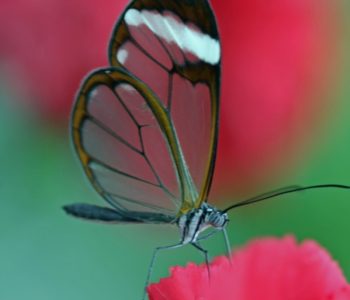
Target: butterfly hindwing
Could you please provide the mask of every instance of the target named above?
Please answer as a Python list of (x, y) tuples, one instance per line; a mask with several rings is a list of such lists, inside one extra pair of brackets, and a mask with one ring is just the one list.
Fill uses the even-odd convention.
[(163, 131), (167, 121), (164, 112), (160, 111), (154, 113), (151, 109), (158, 110), (158, 101), (148, 87), (122, 69), (106, 69), (96, 71), (87, 78), (82, 86), (75, 106), (72, 120), (74, 145), (88, 178), (96, 189), (113, 207), (126, 214), (130, 212), (160, 212), (175, 217), (181, 205), (181, 190), (179, 189), (177, 169), (169, 150), (169, 145)]

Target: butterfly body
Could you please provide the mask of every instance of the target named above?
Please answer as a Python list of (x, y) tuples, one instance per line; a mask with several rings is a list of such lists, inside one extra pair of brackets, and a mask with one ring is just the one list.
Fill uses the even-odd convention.
[[(227, 214), (206, 203), (203, 203), (200, 208), (194, 208), (187, 213), (183, 214), (172, 222), (172, 217), (170, 216), (152, 213), (153, 214), (138, 214), (134, 216), (130, 215), (123, 215), (114, 209), (95, 205), (85, 204), (74, 204), (65, 206), (64, 208), (67, 213), (73, 216), (83, 219), (94, 221), (102, 221), (108, 223), (159, 223), (167, 224), (172, 223), (177, 225), (180, 231), (181, 238), (180, 243), (184, 245), (191, 243), (195, 243), (200, 233), (211, 227), (216, 229), (221, 230), (226, 226), (229, 219)], [(143, 221), (139, 220), (141, 216)]]
[(189, 243), (193, 243), (197, 242), (198, 237), (200, 233), (211, 227), (216, 229), (221, 230), (226, 226), (229, 219), (227, 214), (204, 202), (199, 209), (193, 209), (186, 214), (180, 216), (177, 220), (177, 224), (180, 230), (181, 236), (181, 243), (184, 245)]

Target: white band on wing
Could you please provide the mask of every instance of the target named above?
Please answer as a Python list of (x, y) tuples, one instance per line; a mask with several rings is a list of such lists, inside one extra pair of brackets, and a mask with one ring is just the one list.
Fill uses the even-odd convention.
[(149, 11), (145, 10), (139, 11), (135, 9), (129, 9), (125, 15), (125, 21), (128, 26), (135, 26), (146, 25), (154, 34), (163, 39), (168, 43), (174, 43), (183, 51), (187, 51), (195, 55), (200, 59), (207, 63), (214, 65), (219, 63), (221, 51), (219, 41), (206, 34), (194, 29), (195, 25), (191, 24), (187, 25), (172, 16), (174, 14), (168, 11), (166, 16), (155, 11)]

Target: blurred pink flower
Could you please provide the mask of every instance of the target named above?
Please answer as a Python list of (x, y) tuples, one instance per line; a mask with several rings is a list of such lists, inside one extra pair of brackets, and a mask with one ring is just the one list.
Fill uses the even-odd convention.
[(9, 77), (16, 89), (23, 89), (25, 93), (24, 99), (28, 108), (37, 113), (40, 117), (52, 122), (58, 121), (66, 127), (69, 112), (76, 92), (82, 80), (93, 68), (107, 66), (107, 47), (112, 29), (117, 19), (128, 0), (102, 0), (97, 2), (90, 0), (71, 0), (67, 1), (53, 0), (1, 0), (0, 5), (0, 60), (7, 65), (6, 71), (10, 71)]
[(210, 268), (211, 278), (209, 282), (206, 266), (202, 265), (198, 266), (192, 263), (184, 267), (172, 267), (170, 277), (161, 279), (159, 283), (151, 284), (148, 288), (150, 300), (192, 300), (196, 299), (207, 300), (262, 300), (266, 299), (271, 300), (350, 300), (350, 286), (346, 281), (337, 263), (332, 260), (329, 254), (314, 241), (307, 241), (298, 246), (293, 237), (286, 237), (282, 239), (266, 238), (252, 242), (247, 246), (233, 253), (231, 265), (227, 257), (218, 257), (211, 263)]
[[(297, 155), (296, 147), (313, 134), (313, 129), (320, 127), (313, 121), (321, 116), (320, 109), (324, 104), (319, 96), (329, 87), (330, 71), (336, 46), (334, 30), (336, 22), (335, 2), (324, 0), (235, 0), (229, 1), (211, 0), (217, 17), (223, 46), (223, 70), (222, 79), (220, 140), (215, 181), (221, 190), (226, 181), (232, 189), (244, 189), (248, 185), (252, 189), (256, 183), (261, 183), (287, 167), (289, 158)], [(113, 26), (128, 0), (72, 0), (68, 1), (52, 0), (1, 0), (0, 5), (0, 67), (7, 65), (5, 73), (14, 87), (25, 91), (25, 106), (47, 120), (66, 126), (73, 99), (83, 77), (93, 69), (107, 65), (107, 47)]]
[(223, 184), (238, 192), (251, 191), (256, 187), (265, 185), (270, 181), (274, 182), (276, 177), (286, 173), (305, 150), (308, 141), (315, 138), (328, 111), (326, 93), (330, 91), (335, 79), (335, 59), (338, 47), (337, 38), (337, 3), (326, 0), (297, 0), (293, 1), (277, 0), (237, 0), (231, 1), (211, 0), (217, 16), (223, 45), (221, 115), (219, 147), (217, 165), (217, 174), (214, 178), (214, 184), (218, 186), (217, 190), (222, 190)]

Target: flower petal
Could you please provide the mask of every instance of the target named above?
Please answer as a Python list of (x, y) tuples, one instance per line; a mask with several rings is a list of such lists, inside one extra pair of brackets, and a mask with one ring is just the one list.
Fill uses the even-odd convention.
[(283, 299), (292, 300), (304, 300), (350, 299), (350, 286), (346, 281), (337, 263), (332, 260), (329, 254), (314, 241), (307, 241), (298, 245), (293, 237), (288, 236), (282, 239), (268, 238), (255, 241), (243, 248), (233, 253), (231, 262), (225, 257), (218, 257), (210, 265), (210, 280), (209, 282), (206, 266), (202, 265), (198, 266), (192, 263), (184, 267), (176, 267), (171, 269), (171, 276), (160, 280), (158, 284), (151, 284), (148, 289), (149, 295), (151, 300), (167, 299), (172, 300), (191, 300), (195, 299), (210, 300), (218, 299), (223, 300), (265, 300), (279, 300)]

